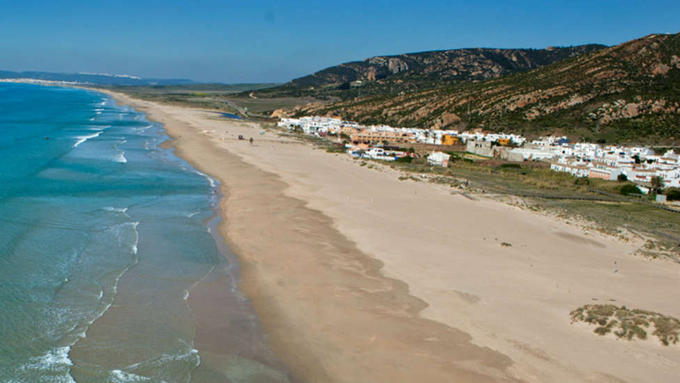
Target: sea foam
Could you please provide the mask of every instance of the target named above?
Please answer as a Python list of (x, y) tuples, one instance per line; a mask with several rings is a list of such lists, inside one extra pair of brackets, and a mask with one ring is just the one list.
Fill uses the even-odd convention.
[(90, 139), (95, 138), (101, 135), (103, 131), (98, 131), (94, 133), (89, 135), (81, 136), (77, 136), (77, 141), (74, 143), (73, 148), (77, 147), (81, 144), (85, 142)]
[(26, 372), (39, 373), (49, 375), (50, 382), (62, 383), (75, 383), (75, 381), (70, 374), (70, 367), (74, 365), (69, 356), (70, 350), (70, 346), (63, 346), (48, 351), (44, 354), (30, 359), (29, 362), (21, 366), (21, 370)]
[(116, 369), (111, 371), (111, 376), (112, 382), (117, 383), (140, 382), (149, 382), (152, 380), (146, 377)]
[(114, 161), (120, 163), (127, 163), (127, 159), (124, 152), (122, 151), (121, 151), (114, 157)]

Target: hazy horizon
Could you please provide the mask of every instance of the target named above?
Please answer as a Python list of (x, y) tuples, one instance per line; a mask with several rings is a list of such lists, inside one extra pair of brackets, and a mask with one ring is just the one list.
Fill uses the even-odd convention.
[(0, 1), (0, 21), (7, 32), (0, 39), (0, 70), (123, 74), (148, 78), (185, 78), (200, 82), (243, 83), (283, 82), (344, 62), (360, 60), (373, 56), (447, 49), (486, 47), (495, 48), (540, 48), (594, 43), (614, 45), (653, 33), (676, 33), (680, 3), (667, 1), (641, 2), (632, 0), (594, 4), (589, 2), (549, 3), (533, 1), (515, 7), (496, 0), (479, 4), (443, 1), (426, 1), (414, 8), (409, 1), (376, 1), (369, 4), (353, 1), (337, 4), (317, 4), (307, 1), (284, 4), (262, 1), (232, 4), (213, 1), (168, 6), (161, 1), (101, 3), (27, 1), (19, 3)]

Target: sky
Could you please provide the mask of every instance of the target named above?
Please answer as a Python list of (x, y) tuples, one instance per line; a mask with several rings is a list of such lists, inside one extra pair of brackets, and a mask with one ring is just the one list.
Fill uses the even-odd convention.
[(0, 70), (30, 70), (73, 73), (82, 72), (127, 74), (150, 78), (186, 78), (203, 82), (241, 83), (246, 82), (283, 82), (344, 62), (360, 60), (373, 56), (433, 50), (475, 47), (513, 48), (538, 48), (595, 43), (613, 45), (653, 33), (680, 33), (680, 1), (589, 0), (518, 1), (358, 0), (333, 1), (187, 0), (86, 1), (64, 0), (0, 0)]

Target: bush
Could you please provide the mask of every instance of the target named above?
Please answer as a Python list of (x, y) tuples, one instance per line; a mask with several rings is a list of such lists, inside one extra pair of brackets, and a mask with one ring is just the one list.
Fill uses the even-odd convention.
[(396, 159), (395, 162), (400, 163), (411, 163), (413, 159), (413, 158), (409, 156), (405, 156)]
[(667, 196), (667, 200), (671, 201), (680, 200), (680, 188), (669, 188), (664, 191), (664, 194)]
[(664, 346), (677, 343), (680, 336), (680, 319), (649, 311), (637, 309), (629, 309), (624, 306), (618, 307), (613, 305), (589, 304), (572, 311), (570, 314), (572, 322), (584, 322), (596, 326), (594, 332), (599, 335), (604, 335), (612, 333), (619, 338), (630, 340), (637, 338), (642, 340), (647, 339), (647, 331), (653, 329), (652, 335), (656, 336)]
[(620, 182), (626, 182), (628, 179), (626, 175), (624, 174), (619, 174), (617, 177), (617, 181)]
[(521, 164), (511, 163), (500, 164), (499, 168), (504, 169), (521, 169)]
[(460, 153), (452, 151), (445, 151), (445, 153), (450, 155), (450, 160), (457, 160), (462, 158), (464, 157), (461, 157)]
[(344, 153), (345, 151), (344, 145), (333, 145), (326, 148), (326, 151), (330, 153)]
[(577, 185), (590, 185), (590, 181), (588, 178), (584, 177), (579, 177), (574, 180), (574, 184)]
[(624, 184), (620, 189), (620, 194), (624, 195), (637, 194), (642, 194), (638, 187), (633, 184)]

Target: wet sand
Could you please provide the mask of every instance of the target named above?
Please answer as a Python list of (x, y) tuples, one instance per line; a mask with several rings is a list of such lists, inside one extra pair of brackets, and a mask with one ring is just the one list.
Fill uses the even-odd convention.
[[(240, 262), (240, 289), (250, 299), (276, 353), (291, 370), (297, 380), (315, 382), (559, 381), (563, 382), (674, 381), (680, 362), (679, 347), (663, 347), (653, 341), (629, 342), (593, 335), (591, 328), (569, 324), (569, 311), (589, 302), (611, 302), (680, 316), (671, 293), (680, 283), (679, 265), (650, 261), (631, 255), (640, 243), (624, 242), (551, 218), (482, 198), (469, 200), (437, 185), (401, 181), (392, 169), (362, 167), (344, 155), (332, 155), (271, 133), (262, 134), (256, 124), (217, 118), (215, 113), (118, 97), (120, 101), (147, 113), (150, 119), (164, 123), (178, 154), (200, 169), (220, 180), (223, 194), (221, 231)], [(221, 315), (205, 315), (197, 335), (197, 348), (219, 347), (218, 334), (232, 330), (220, 326)], [(255, 146), (235, 139), (238, 134), (255, 137)], [(212, 299), (209, 292), (192, 295), (191, 300)], [(611, 272), (616, 260), (619, 272)], [(508, 241), (512, 247), (499, 246)]]

